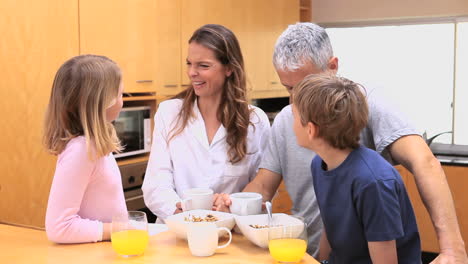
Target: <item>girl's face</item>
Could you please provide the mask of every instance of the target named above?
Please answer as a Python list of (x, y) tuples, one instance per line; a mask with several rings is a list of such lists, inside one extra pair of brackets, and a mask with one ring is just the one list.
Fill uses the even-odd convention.
[(189, 45), (187, 60), (187, 73), (193, 87), (196, 95), (200, 97), (212, 97), (221, 96), (222, 91), (226, 78), (231, 75), (232, 71), (218, 61), (213, 51), (198, 43), (192, 41)]
[(121, 110), (123, 106), (123, 98), (122, 100), (123, 92), (123, 82), (120, 83), (120, 84), (117, 98), (114, 100), (113, 104), (109, 106), (106, 110), (106, 117), (108, 122), (112, 122), (113, 121), (118, 117)]

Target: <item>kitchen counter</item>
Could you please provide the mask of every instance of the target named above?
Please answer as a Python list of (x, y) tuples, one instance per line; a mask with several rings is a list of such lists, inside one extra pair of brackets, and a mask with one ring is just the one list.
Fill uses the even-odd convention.
[[(69, 264), (78, 263), (83, 264), (130, 263), (135, 263), (139, 264), (148, 263), (154, 264), (159, 263), (201, 263), (206, 264), (217, 263), (228, 264), (240, 263), (244, 264), (255, 263), (266, 263), (271, 264), (275, 263), (269, 254), (268, 249), (263, 249), (254, 245), (241, 235), (234, 233), (232, 243), (227, 247), (223, 249), (218, 249), (214, 255), (210, 257), (193, 257), (190, 252), (186, 241), (181, 239), (176, 238), (174, 233), (168, 231), (157, 234), (150, 237), (149, 245), (144, 255), (131, 258), (123, 258), (118, 256), (113, 250), (110, 242), (63, 245), (53, 243), (47, 240), (45, 231), (0, 224), (0, 262), (19, 264), (26, 263)], [(317, 260), (306, 254), (300, 263), (303, 264), (318, 264)]]
[(468, 166), (468, 146), (466, 145), (445, 144), (441, 143), (432, 143), (430, 146), (431, 150), (435, 156), (442, 164), (453, 165)]

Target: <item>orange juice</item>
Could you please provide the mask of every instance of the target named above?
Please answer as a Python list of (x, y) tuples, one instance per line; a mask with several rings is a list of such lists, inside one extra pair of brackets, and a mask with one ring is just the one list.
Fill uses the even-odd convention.
[(277, 239), (269, 241), (269, 249), (270, 253), (275, 260), (279, 262), (284, 262), (295, 263), (300, 261), (304, 255), (306, 251), (307, 245), (306, 241), (301, 239), (296, 239), (289, 238), (285, 239)]
[(131, 255), (141, 255), (145, 250), (148, 244), (149, 238), (148, 232), (145, 230), (124, 230), (126, 231), (121, 231), (113, 233), (111, 235), (112, 246), (116, 252), (120, 255), (130, 256)]

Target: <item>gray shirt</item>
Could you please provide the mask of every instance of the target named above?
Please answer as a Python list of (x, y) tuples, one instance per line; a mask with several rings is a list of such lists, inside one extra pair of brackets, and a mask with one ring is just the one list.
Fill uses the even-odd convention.
[[(304, 218), (308, 226), (308, 234), (309, 238), (308, 249), (308, 253), (314, 256), (318, 256), (318, 247), (322, 228), (322, 224), (319, 210), (315, 195), (311, 171), (311, 162), (316, 154), (312, 151), (297, 145), (296, 138), (293, 129), (293, 117), (291, 105), (287, 105), (275, 118), (270, 135), (269, 143), (261, 162), (260, 168), (264, 168), (282, 175), (289, 195), (293, 203), (292, 213)], [(381, 101), (374, 96), (368, 96), (369, 114), (368, 126), (361, 133), (361, 144), (377, 151), (388, 161), (393, 164), (393, 162), (388, 151), (387, 147), (399, 138), (406, 135), (418, 134), (417, 132), (402, 115), (392, 110)]]

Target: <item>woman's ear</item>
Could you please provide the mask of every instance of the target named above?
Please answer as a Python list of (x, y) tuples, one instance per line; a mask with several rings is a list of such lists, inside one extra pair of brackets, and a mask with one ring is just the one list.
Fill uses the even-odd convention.
[(232, 71), (231, 67), (227, 67), (226, 70), (226, 74), (225, 72), (226, 76), (226, 77), (230, 77), (232, 75), (233, 69)]

